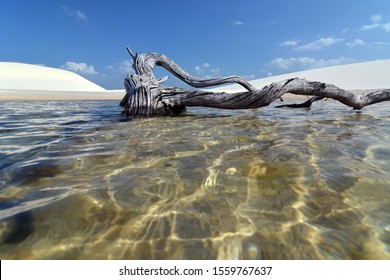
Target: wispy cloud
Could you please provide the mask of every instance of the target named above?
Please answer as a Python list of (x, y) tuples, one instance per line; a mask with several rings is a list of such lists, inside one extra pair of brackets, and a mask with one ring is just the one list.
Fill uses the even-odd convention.
[(338, 65), (350, 63), (355, 62), (351, 59), (343, 57), (332, 59), (325, 60), (323, 59), (316, 59), (308, 57), (293, 57), (291, 58), (276, 58), (271, 61), (268, 65), (280, 70), (287, 71), (293, 71), (306, 70)]
[(382, 24), (382, 28), (387, 32), (390, 32), (390, 22), (388, 23)]
[(248, 75), (244, 75), (242, 76), (243, 78), (248, 80), (252, 80), (256, 78), (256, 75), (254, 74), (250, 74)]
[(370, 44), (373, 44), (371, 45), (381, 46), (385, 46), (390, 45), (390, 42), (374, 42)]
[(98, 73), (92, 65), (86, 65), (88, 64), (81, 62), (82, 63), (73, 62), (69, 62), (69, 61), (62, 65), (61, 64), (60, 68), (71, 71), (81, 74), (90, 74), (88, 75), (94, 74), (98, 74)]
[(289, 47), (292, 46), (296, 46), (298, 45), (298, 41), (292, 40), (287, 40), (283, 42), (282, 41), (281, 46), (285, 46)]
[(198, 65), (194, 67), (194, 70), (199, 74), (205, 71), (210, 68), (210, 64), (206, 62), (206, 63), (201, 64), (203, 65)]
[(373, 47), (375, 49), (380, 50), (384, 48), (389, 48), (390, 46), (390, 42), (377, 42), (379, 41), (370, 43), (370, 47)]
[(301, 45), (296, 46), (294, 49), (298, 51), (317, 51), (343, 41), (345, 40), (343, 39), (337, 39), (332, 37), (328, 37), (326, 38), (321, 38), (307, 44)]
[(364, 25), (359, 29), (362, 31), (368, 31), (380, 28), (387, 32), (390, 32), (390, 22), (382, 22), (383, 18), (384, 17), (380, 14), (375, 14), (370, 17), (371, 23), (366, 25)]
[(221, 76), (221, 69), (219, 68), (211, 68), (211, 66), (208, 62), (203, 63), (203, 64), (195, 66), (194, 69), (197, 75), (202, 77), (205, 78), (213, 78)]
[(236, 26), (244, 25), (244, 22), (240, 21), (233, 21), (232, 24)]
[(120, 76), (126, 75), (130, 73), (134, 72), (132, 67), (133, 61), (134, 60), (124, 60), (120, 62), (112, 65), (107, 66), (106, 68), (114, 74), (117, 75), (122, 75)]
[(370, 18), (373, 23), (377, 23), (381, 22), (383, 18), (381, 14), (373, 14)]
[(381, 24), (377, 23), (371, 23), (373, 24), (364, 25), (361, 27), (361, 31), (367, 31), (379, 28), (381, 27)]
[(351, 48), (353, 48), (357, 46), (365, 46), (365, 44), (364, 40), (360, 39), (355, 39), (355, 40), (351, 42), (347, 42), (345, 45)]
[(87, 21), (87, 17), (86, 14), (78, 10), (74, 10), (69, 7), (65, 6), (62, 6), (61, 8), (64, 14), (70, 17), (74, 18), (79, 21)]

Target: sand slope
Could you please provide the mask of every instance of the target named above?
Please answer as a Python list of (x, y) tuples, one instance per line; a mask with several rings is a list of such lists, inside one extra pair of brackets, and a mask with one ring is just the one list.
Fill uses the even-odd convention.
[(75, 73), (60, 69), (42, 66), (21, 63), (5, 62), (0, 62), (0, 89), (5, 90), (36, 90), (59, 91), (105, 91), (105, 89), (99, 86)]
[[(281, 81), (290, 78), (296, 77), (305, 79), (333, 84), (347, 90), (354, 90), (377, 89), (390, 88), (390, 59), (388, 60), (382, 60), (344, 65), (330, 67), (292, 73), (254, 80), (250, 81), (250, 83), (259, 89), (274, 82)], [(242, 87), (238, 85), (231, 85), (227, 86), (221, 87), (213, 90), (219, 91), (232, 92), (243, 91)]]

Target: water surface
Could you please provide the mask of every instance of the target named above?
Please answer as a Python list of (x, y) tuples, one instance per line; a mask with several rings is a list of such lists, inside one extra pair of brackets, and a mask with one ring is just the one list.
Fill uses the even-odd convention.
[(0, 259), (390, 259), (390, 106), (386, 103), (371, 106), (358, 112), (332, 101), (316, 103), (312, 109), (274, 109), (274, 105), (256, 110), (225, 110), (193, 108), (181, 116), (137, 119), (123, 122), (119, 117), (118, 101), (0, 102)]

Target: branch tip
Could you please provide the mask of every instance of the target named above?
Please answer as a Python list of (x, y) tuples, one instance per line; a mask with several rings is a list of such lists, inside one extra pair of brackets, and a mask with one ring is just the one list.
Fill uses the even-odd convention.
[(134, 61), (135, 61), (136, 55), (134, 55), (130, 48), (127, 46), (126, 47), (126, 48), (128, 52)]

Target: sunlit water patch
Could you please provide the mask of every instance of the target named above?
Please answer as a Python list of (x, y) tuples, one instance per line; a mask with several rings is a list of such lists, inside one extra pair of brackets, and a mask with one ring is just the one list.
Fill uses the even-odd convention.
[(312, 109), (276, 109), (271, 107), (255, 110), (224, 110), (192, 108), (185, 114), (175, 117), (145, 118), (122, 122), (119, 117), (118, 101), (70, 102), (1, 102), (0, 107), (0, 258), (5, 259), (390, 259), (390, 106), (384, 103), (357, 112), (331, 101), (315, 104)]

